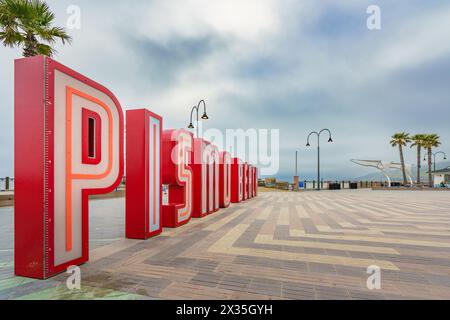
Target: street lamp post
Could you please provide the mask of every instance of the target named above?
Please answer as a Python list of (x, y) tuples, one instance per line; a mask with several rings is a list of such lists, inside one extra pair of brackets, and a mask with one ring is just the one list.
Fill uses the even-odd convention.
[[(436, 169), (436, 156), (440, 154), (442, 154), (444, 156), (443, 160), (447, 160), (447, 156), (445, 152), (441, 151), (437, 151), (439, 152), (432, 153), (433, 159), (433, 170), (435, 173)], [(426, 161), (426, 155), (424, 158), (424, 161)]]
[(210, 119), (209, 118), (206, 111), (206, 104), (204, 100), (201, 100), (198, 104), (198, 105), (193, 107), (191, 111), (190, 119), (190, 123), (188, 127), (190, 129), (194, 129), (193, 120), (193, 114), (195, 110), (196, 112), (196, 137), (199, 138), (199, 112), (201, 104), (203, 104), (203, 108), (204, 112), (201, 118), (201, 119), (206, 120)]
[(319, 132), (313, 131), (308, 135), (307, 144), (306, 146), (308, 147), (312, 146), (310, 144), (310, 138), (312, 135), (316, 135), (317, 137), (318, 144), (317, 145), (317, 181), (318, 185), (317, 190), (321, 191), (320, 180), (320, 137), (323, 132), (327, 132), (329, 134), (329, 138), (328, 142), (331, 143), (333, 142), (331, 131), (328, 129), (323, 129)]

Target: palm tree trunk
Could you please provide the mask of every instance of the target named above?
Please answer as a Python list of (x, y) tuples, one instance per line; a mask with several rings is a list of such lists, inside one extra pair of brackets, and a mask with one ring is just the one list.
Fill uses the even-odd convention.
[(433, 178), (432, 173), (432, 148), (430, 147), (428, 147), (428, 166), (429, 184), (430, 188), (433, 188), (434, 186)]
[(23, 56), (26, 57), (30, 57), (35, 56), (38, 54), (37, 49), (37, 45), (38, 43), (36, 37), (32, 34), (27, 34), (26, 39), (26, 40), (23, 51)]
[(417, 147), (417, 184), (420, 185), (421, 183), (421, 147), (419, 144)]
[(403, 182), (405, 186), (407, 183), (406, 173), (405, 166), (403, 151), (403, 149), (402, 145), (399, 145), (400, 157), (402, 170), (403, 178)]

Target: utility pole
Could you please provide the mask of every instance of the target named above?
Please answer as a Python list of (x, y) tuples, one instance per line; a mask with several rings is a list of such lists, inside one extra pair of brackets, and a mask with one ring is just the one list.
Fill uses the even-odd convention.
[(296, 191), (300, 190), (299, 189), (299, 183), (298, 166), (298, 151), (296, 151), (295, 154), (295, 171), (294, 182), (294, 186), (293, 190)]

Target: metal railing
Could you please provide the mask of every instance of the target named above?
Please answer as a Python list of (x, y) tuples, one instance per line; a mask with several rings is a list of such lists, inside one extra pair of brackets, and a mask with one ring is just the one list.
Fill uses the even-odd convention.
[[(364, 189), (376, 187), (383, 187), (388, 185), (384, 182), (364, 181), (321, 181), (321, 189), (324, 190), (335, 189)], [(0, 192), (10, 191), (14, 191), (14, 178), (7, 177), (5, 178), (0, 178)], [(317, 189), (317, 181), (312, 180), (310, 181), (300, 181), (299, 190), (312, 190)], [(277, 182), (273, 185), (267, 187), (270, 187), (289, 190), (289, 189), (293, 189), (293, 184), (285, 182)], [(123, 177), (121, 184), (117, 188), (116, 190), (123, 190), (125, 187), (126, 177)]]
[[(354, 189), (365, 189), (372, 188), (378, 186), (384, 186), (384, 182), (364, 181), (321, 181), (320, 188), (323, 190)], [(304, 181), (300, 182), (300, 189), (304, 189), (308, 190), (317, 189), (317, 180), (311, 181)]]
[(14, 191), (14, 178), (7, 177), (5, 178), (0, 178), (0, 192), (10, 191)]
[[(388, 184), (384, 182), (366, 181), (321, 181), (320, 189), (325, 190), (333, 190), (356, 189), (366, 189), (380, 187), (384, 187)], [(281, 182), (279, 181), (270, 183), (268, 186), (264, 181), (260, 180), (258, 183), (259, 186), (265, 186), (269, 188), (288, 190), (294, 190), (294, 184), (286, 182)], [(309, 181), (299, 181), (299, 190), (316, 190), (318, 187), (316, 179)]]

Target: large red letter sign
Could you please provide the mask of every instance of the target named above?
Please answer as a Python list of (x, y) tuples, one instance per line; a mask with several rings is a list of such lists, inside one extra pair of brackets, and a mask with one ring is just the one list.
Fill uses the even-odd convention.
[(231, 185), (232, 189), (231, 194), (231, 202), (234, 203), (239, 203), (243, 201), (243, 188), (244, 176), (243, 167), (242, 161), (238, 158), (232, 158), (232, 163), (231, 168), (232, 172), (231, 181)]
[(119, 184), (123, 174), (123, 114), (119, 103), (112, 93), (102, 86), (64, 66), (46, 57), (40, 56), (16, 60), (15, 67), (15, 274), (22, 276), (44, 279), (66, 270), (68, 266), (81, 264), (87, 261), (89, 256), (88, 223), (88, 195), (112, 192)]
[[(15, 66), (15, 275), (41, 279), (45, 279), (64, 271), (70, 266), (85, 263), (89, 258), (88, 202), (89, 195), (109, 193), (119, 185), (123, 175), (124, 153), (123, 147), (124, 123), (121, 106), (113, 94), (104, 87), (49, 58), (40, 56), (16, 60)], [(127, 111), (127, 174), (126, 197), (126, 234), (127, 238), (146, 239), (161, 233), (163, 227), (178, 227), (189, 222), (192, 217), (201, 217), (257, 195), (257, 170), (226, 152), (219, 153), (218, 147), (202, 139), (194, 139), (191, 133), (183, 129), (162, 131), (163, 122), (161, 117), (145, 109)], [(168, 185), (168, 203), (162, 204), (162, 185)]]
[(208, 142), (205, 149), (204, 154), (205, 158), (204, 158), (207, 168), (207, 202), (208, 214), (210, 214), (219, 211), (219, 165), (220, 159), (218, 149), (217, 147)]
[(248, 190), (249, 190), (248, 194), (248, 198), (250, 199), (254, 197), (253, 190), (253, 171), (254, 167), (251, 165), (249, 165), (248, 168)]
[(252, 167), (251, 175), (252, 187), (252, 197), (256, 197), (257, 195), (258, 184), (257, 175), (257, 169), (256, 167)]
[(207, 148), (208, 142), (200, 138), (194, 138), (194, 149), (193, 162), (191, 165), (193, 172), (193, 176), (194, 190), (196, 190), (193, 196), (193, 218), (200, 218), (206, 216), (208, 213), (208, 167), (206, 161), (205, 149)]
[(192, 205), (193, 193), (193, 175), (192, 170), (189, 164), (192, 163), (192, 158), (193, 138), (191, 133), (185, 130), (182, 129), (178, 130), (165, 130), (163, 133), (163, 184), (169, 185), (169, 197), (168, 204), (163, 204), (163, 226), (173, 228), (178, 227), (189, 222), (191, 218), (193, 209)]
[(243, 185), (244, 189), (244, 194), (243, 198), (244, 200), (248, 200), (249, 198), (249, 165), (248, 163), (244, 163), (243, 169), (244, 171), (244, 181)]
[(220, 152), (220, 165), (219, 188), (219, 204), (221, 208), (227, 208), (230, 206), (231, 198), (231, 155), (227, 152)]
[(146, 239), (159, 234), (162, 232), (162, 203), (161, 180), (161, 165), (162, 155), (161, 151), (162, 121), (161, 117), (145, 109), (139, 110), (131, 110), (126, 112), (126, 130), (127, 134), (126, 139), (126, 234), (127, 238), (138, 239)]

